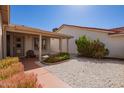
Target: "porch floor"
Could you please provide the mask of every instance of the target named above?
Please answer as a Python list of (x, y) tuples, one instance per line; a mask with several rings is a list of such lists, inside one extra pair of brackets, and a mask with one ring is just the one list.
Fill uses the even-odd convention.
[(35, 61), (39, 61), (38, 60), (37, 58), (25, 58), (20, 60), (24, 66), (24, 70), (26, 71), (35, 69), (40, 68), (40, 66), (36, 64), (35, 65)]

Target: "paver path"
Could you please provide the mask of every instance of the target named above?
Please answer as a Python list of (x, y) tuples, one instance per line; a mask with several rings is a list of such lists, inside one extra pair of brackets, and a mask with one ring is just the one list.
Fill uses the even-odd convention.
[(43, 88), (70, 88), (70, 86), (61, 80), (53, 74), (52, 74), (47, 70), (42, 67), (44, 66), (40, 66), (35, 63), (36, 60), (37, 62), (37, 59), (31, 58), (29, 59), (25, 59), (19, 60), (23, 63), (24, 67), (25, 73), (32, 73), (32, 72), (36, 74), (37, 74), (38, 83), (42, 85)]

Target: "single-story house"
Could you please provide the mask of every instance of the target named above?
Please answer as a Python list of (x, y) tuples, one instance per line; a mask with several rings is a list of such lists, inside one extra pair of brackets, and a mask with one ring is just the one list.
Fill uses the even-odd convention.
[(14, 25), (10, 24), (10, 6), (0, 6), (0, 59), (1, 59), (8, 56), (12, 56), (25, 57), (28, 50), (33, 50), (36, 56), (40, 58), (38, 59), (41, 60), (43, 58), (41, 56), (44, 54), (48, 54), (60, 52), (68, 52), (72, 54), (77, 54), (77, 48), (75, 42), (75, 40), (79, 38), (80, 36), (85, 35), (90, 38), (93, 39), (98, 39), (105, 44), (107, 48), (108, 48), (110, 53), (108, 56), (109, 57), (120, 58), (124, 58), (124, 27), (109, 29), (104, 29), (88, 27), (84, 27), (72, 25), (68, 25), (64, 24), (58, 28), (59, 29), (55, 32), (52, 32), (39, 29), (30, 27), (28, 27), (21, 25)]
[[(95, 40), (98, 39), (105, 44), (107, 48), (108, 48), (110, 53), (109, 53), (108, 57), (117, 58), (124, 58), (124, 27), (115, 28), (111, 29), (104, 29), (96, 28), (88, 27), (84, 27), (72, 25), (63, 24), (63, 25), (58, 28), (59, 29), (55, 31), (55, 33), (59, 33), (74, 36), (72, 37), (74, 38), (70, 39), (69, 44), (69, 53), (73, 54), (77, 54), (77, 48), (75, 42), (75, 40), (79, 38), (80, 36), (85, 35), (91, 39)], [(51, 42), (52, 46), (51, 44), (52, 48), (51, 46), (52, 51), (60, 51), (56, 49), (59, 47), (56, 45), (58, 42), (58, 40), (57, 39), (53, 39)], [(62, 50), (65, 51), (66, 51), (66, 40), (63, 40), (62, 43)]]
[(53, 53), (50, 47), (51, 47), (51, 39), (54, 38), (59, 40), (59, 45), (58, 43), (59, 48), (58, 49), (60, 53), (62, 50), (62, 39), (66, 39), (67, 40), (66, 44), (68, 48), (67, 48), (66, 52), (68, 52), (69, 48), (68, 43), (69, 39), (73, 37), (72, 36), (63, 34), (57, 33), (52, 32), (39, 29), (35, 28), (28, 27), (21, 25), (22, 26), (16, 25), (14, 25), (10, 24), (9, 19), (10, 21), (10, 15), (9, 10), (10, 12), (10, 6), (0, 6), (0, 59), (4, 58), (8, 56), (12, 56), (25, 57), (28, 50), (33, 50), (36, 56), (39, 57), (39, 61), (40, 60), (42, 59), (42, 55), (46, 54), (50, 54)]

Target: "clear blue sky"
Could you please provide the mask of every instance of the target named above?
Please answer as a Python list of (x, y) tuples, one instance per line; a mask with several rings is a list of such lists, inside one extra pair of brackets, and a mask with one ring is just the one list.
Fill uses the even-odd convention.
[(42, 6), (11, 6), (10, 16), (11, 18), (10, 22), (13, 24), (17, 24), (22, 25), (29, 26), (46, 30), (51, 31), (53, 28), (58, 27), (63, 24), (67, 24), (83, 26), (91, 27), (104, 28), (112, 28), (117, 27), (124, 26), (124, 6), (83, 6), (49, 6), (51, 5), (46, 6), (40, 5)]

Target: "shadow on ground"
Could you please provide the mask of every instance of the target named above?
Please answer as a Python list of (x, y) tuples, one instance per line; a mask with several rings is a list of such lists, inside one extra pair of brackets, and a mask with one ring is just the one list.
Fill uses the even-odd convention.
[(77, 61), (84, 62), (88, 62), (101, 64), (106, 63), (111, 63), (114, 64), (112, 63), (116, 64), (120, 64), (124, 65), (124, 59), (117, 59), (111, 58), (97, 59), (93, 58), (81, 57), (74, 57), (71, 59), (79, 60)]

